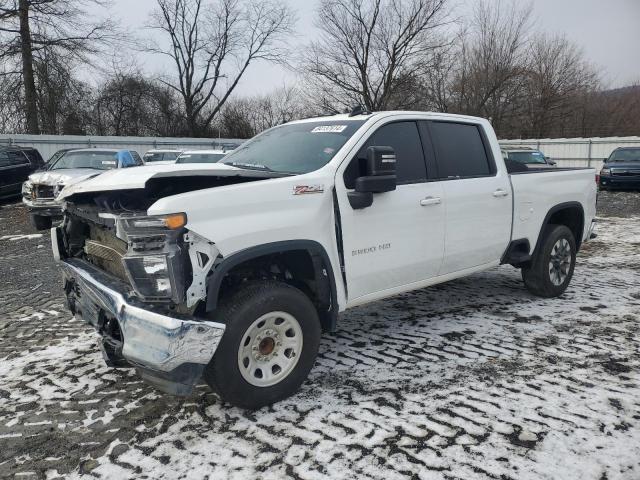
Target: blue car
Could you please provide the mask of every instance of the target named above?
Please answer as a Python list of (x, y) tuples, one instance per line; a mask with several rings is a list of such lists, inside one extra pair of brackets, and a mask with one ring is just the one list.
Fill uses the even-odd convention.
[(632, 189), (640, 189), (640, 147), (621, 147), (614, 150), (604, 164), (600, 172), (599, 181), (599, 185), (601, 190), (617, 188)]

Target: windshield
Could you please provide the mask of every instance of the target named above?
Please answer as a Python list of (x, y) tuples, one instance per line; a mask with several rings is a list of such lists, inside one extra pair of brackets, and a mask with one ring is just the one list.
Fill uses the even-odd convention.
[(221, 160), (221, 159), (227, 155), (223, 153), (218, 154), (212, 153), (191, 153), (187, 154), (181, 154), (177, 159), (176, 163), (180, 164), (185, 163), (215, 163)]
[(179, 156), (180, 152), (156, 152), (152, 153), (146, 153), (143, 158), (145, 163), (160, 161), (174, 161)]
[(617, 162), (640, 161), (640, 148), (636, 149), (629, 149), (617, 150), (612, 153), (608, 161), (611, 162)]
[(359, 127), (363, 125), (365, 121), (341, 120), (289, 124), (274, 128), (259, 135), (227, 155), (222, 163), (228, 164), (242, 168), (249, 168), (296, 174), (306, 173), (319, 169), (328, 163)]
[(65, 169), (88, 168), (104, 170), (117, 168), (117, 152), (102, 152), (98, 151), (94, 152), (73, 151), (67, 153), (50, 166), (50, 170)]
[(517, 162), (525, 164), (547, 164), (544, 155), (540, 152), (508, 152), (508, 158)]

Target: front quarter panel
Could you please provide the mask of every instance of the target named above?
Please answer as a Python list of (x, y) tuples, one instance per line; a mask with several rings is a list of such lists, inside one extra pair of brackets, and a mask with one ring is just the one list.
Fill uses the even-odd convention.
[(320, 244), (326, 250), (334, 273), (340, 306), (344, 303), (343, 284), (341, 279), (334, 224), (332, 188), (332, 175), (328, 167), (305, 175), (255, 181), (189, 192), (160, 199), (147, 211), (151, 215), (180, 212), (186, 213), (188, 219), (187, 228), (214, 243), (222, 256), (226, 257), (251, 247), (277, 242), (295, 240), (312, 240)]

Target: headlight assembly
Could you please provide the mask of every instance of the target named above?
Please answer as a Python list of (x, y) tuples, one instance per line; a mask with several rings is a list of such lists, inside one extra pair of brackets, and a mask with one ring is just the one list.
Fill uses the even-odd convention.
[(610, 175), (611, 173), (611, 172), (610, 168), (602, 168), (600, 172), (600, 175)]
[(152, 216), (138, 217), (122, 218), (125, 225), (125, 230), (136, 229), (144, 230), (149, 229), (155, 230), (160, 229), (176, 230), (184, 227), (187, 223), (187, 218), (185, 213), (178, 213), (174, 214)]
[(28, 180), (22, 184), (22, 194), (23, 196), (27, 196), (31, 195), (33, 184)]

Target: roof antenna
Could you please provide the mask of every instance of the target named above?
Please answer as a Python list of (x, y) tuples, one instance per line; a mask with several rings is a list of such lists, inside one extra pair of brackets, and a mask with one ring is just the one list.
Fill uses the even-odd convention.
[(361, 105), (355, 105), (351, 111), (348, 116), (351, 117), (359, 115), (366, 115), (370, 113)]

